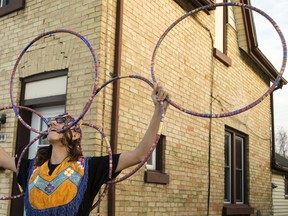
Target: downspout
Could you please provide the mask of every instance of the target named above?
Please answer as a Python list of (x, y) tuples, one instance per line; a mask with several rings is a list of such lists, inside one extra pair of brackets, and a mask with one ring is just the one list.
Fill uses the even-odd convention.
[(271, 153), (271, 168), (274, 168), (276, 163), (275, 154), (275, 131), (274, 114), (274, 92), (280, 88), (282, 88), (282, 85), (278, 86), (280, 87), (276, 87), (270, 95), (270, 99), (271, 113), (271, 121), (272, 127), (271, 134), (272, 132), (271, 136), (272, 140)]
[(274, 91), (273, 91), (270, 96), (270, 100), (271, 112), (271, 120), (272, 128), (271, 133), (272, 133), (271, 135), (272, 141), (271, 145), (272, 143), (271, 150), (271, 168), (273, 168), (275, 164), (275, 130), (274, 126), (275, 128), (274, 121), (274, 101), (273, 97)]
[[(122, 43), (122, 39), (123, 11), (123, 4), (124, 0), (117, 0), (116, 17), (116, 24), (115, 29), (116, 27), (115, 36), (115, 47), (114, 64), (114, 68), (113, 77), (120, 76), (121, 74), (121, 65)], [(120, 84), (119, 80), (113, 82), (113, 86), (112, 107), (111, 130), (111, 139), (110, 143), (112, 150), (112, 151), (115, 155), (117, 153), (118, 133), (119, 110), (119, 96)], [(109, 187), (108, 200), (108, 216), (115, 216), (115, 192), (116, 186), (117, 185), (113, 184)]]

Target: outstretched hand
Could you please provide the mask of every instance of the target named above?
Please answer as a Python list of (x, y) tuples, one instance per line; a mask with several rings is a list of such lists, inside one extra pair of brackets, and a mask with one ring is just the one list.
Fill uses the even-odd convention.
[(168, 93), (163, 87), (161, 83), (157, 83), (155, 82), (154, 84), (153, 91), (151, 96), (153, 101), (155, 105), (155, 106), (159, 106), (159, 102), (162, 101), (164, 102), (164, 109), (166, 110), (168, 106), (168, 102), (164, 99), (168, 96)]
[(12, 171), (16, 172), (16, 168), (15, 159), (7, 154), (7, 153), (4, 148), (0, 147), (0, 167), (11, 170)]

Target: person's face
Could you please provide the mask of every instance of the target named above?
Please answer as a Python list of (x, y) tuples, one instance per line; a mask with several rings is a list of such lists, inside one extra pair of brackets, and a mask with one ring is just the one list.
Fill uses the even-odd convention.
[[(56, 142), (60, 141), (61, 143), (61, 139), (63, 138), (63, 133), (58, 133), (57, 131), (61, 130), (65, 126), (66, 126), (70, 119), (64, 116), (56, 116), (58, 117), (50, 118), (49, 123), (48, 130), (48, 134), (47, 138), (50, 143)], [(73, 130), (71, 130), (72, 132), (72, 140), (75, 140), (80, 138), (80, 133)]]
[(61, 130), (65, 125), (66, 119), (65, 117), (61, 117), (57, 116), (58, 117), (52, 118), (49, 120), (48, 133), (47, 140), (51, 143), (57, 141), (61, 141), (62, 137), (63, 137), (63, 133), (58, 133), (57, 131)]

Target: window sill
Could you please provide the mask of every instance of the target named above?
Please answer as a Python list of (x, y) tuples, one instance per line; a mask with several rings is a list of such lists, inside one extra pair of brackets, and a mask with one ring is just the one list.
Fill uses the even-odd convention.
[(169, 175), (168, 175), (164, 173), (160, 173), (162, 172), (147, 170), (149, 171), (145, 171), (144, 176), (144, 182), (147, 183), (164, 184), (168, 184), (169, 182)]
[(246, 204), (224, 204), (223, 209), (223, 216), (238, 215), (248, 216), (254, 213), (254, 208), (253, 208)]
[(232, 61), (231, 58), (230, 58), (225, 54), (220, 51), (216, 48), (214, 48), (213, 51), (213, 56), (223, 63), (225, 65), (228, 67), (232, 65)]

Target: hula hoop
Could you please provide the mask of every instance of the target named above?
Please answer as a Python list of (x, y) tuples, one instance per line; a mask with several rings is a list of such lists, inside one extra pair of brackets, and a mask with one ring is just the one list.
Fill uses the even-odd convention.
[(96, 208), (104, 198), (107, 193), (110, 186), (110, 184), (106, 184), (104, 189), (98, 200), (95, 202), (96, 203), (92, 205), (91, 210), (90, 212)]
[(11, 196), (6, 196), (0, 197), (0, 200), (10, 200), (19, 198), (23, 196), (25, 194), (23, 192), (17, 195)]
[[(25, 147), (21, 153), (20, 158), (19, 156), (18, 162), (17, 164), (20, 164), (22, 157), (23, 159), (24, 154), (28, 148), (29, 147), (36, 141), (46, 133), (44, 133), (39, 135), (35, 138)], [(31, 108), (23, 106), (15, 106), (19, 109), (24, 109), (34, 113), (37, 115), (44, 121), (46, 120), (40, 113)], [(16, 199), (21, 197), (25, 194), (23, 193), (19, 193), (21, 194), (10, 196), (4, 196), (0, 197), (0, 200), (7, 200)], [(0, 107), (0, 112), (4, 110), (11, 109), (14, 107), (10, 106), (5, 106), (1, 108)], [(19, 170), (18, 165), (17, 166), (16, 175), (17, 177)], [(31, 130), (33, 131), (32, 127)]]
[(108, 149), (109, 161), (109, 174), (108, 176), (110, 180), (112, 178), (113, 164), (112, 151), (109, 140), (108, 139), (103, 131), (95, 125), (94, 125), (90, 123), (83, 122), (82, 125), (83, 125), (93, 128), (99, 132), (104, 140), (106, 144)]
[[(102, 138), (103, 139), (104, 139), (108, 149), (109, 161), (109, 171), (108, 178), (110, 179), (112, 178), (113, 164), (112, 150), (110, 144), (110, 143), (104, 132), (101, 129), (94, 125), (90, 123), (83, 122), (82, 125), (90, 127), (95, 129), (101, 134)], [(101, 201), (102, 201), (106, 194), (109, 186), (106, 185), (105, 189), (104, 190), (97, 201), (96, 202), (92, 207), (91, 211), (98, 205), (99, 205)], [(106, 188), (107, 186), (107, 190)]]
[(39, 139), (43, 136), (44, 136), (44, 134), (40, 134), (36, 137), (27, 145), (25, 147), (21, 153), (17, 163), (16, 172), (16, 176), (18, 176), (21, 162), (22, 158), (23, 160), (24, 155), (31, 145), (32, 145)]
[[(83, 122), (85, 123), (81, 124), (83, 125), (94, 128), (95, 129), (101, 134), (102, 138), (103, 139), (104, 139), (108, 148), (109, 162), (109, 173), (108, 178), (110, 179), (112, 178), (113, 166), (113, 160), (112, 151), (109, 140), (108, 139), (102, 130), (101, 130), (96, 126), (92, 124)], [(92, 205), (91, 210), (91, 211), (98, 206), (103, 199), (107, 193), (109, 186), (107, 183), (106, 185), (98, 200)]]
[(74, 121), (64, 128), (58, 131), (57, 132), (61, 133), (77, 124), (84, 116), (90, 107), (95, 95), (95, 92), (97, 88), (99, 72), (98, 69), (99, 68), (94, 50), (86, 38), (78, 33), (75, 32), (70, 30), (63, 29), (59, 29), (59, 30), (48, 31), (48, 32), (41, 34), (32, 40), (22, 51), (17, 59), (12, 72), (10, 80), (10, 98), (14, 113), (21, 123), (30, 130), (33, 129), (34, 133), (35, 132), (40, 134), (43, 133), (33, 128), (26, 123), (19, 114), (13, 98), (13, 82), (18, 65), (23, 56), (30, 46), (43, 37), (53, 34), (58, 33), (66, 33), (71, 34), (81, 39), (86, 45), (89, 49), (93, 58), (95, 70), (95, 79), (94, 81), (92, 93), (85, 105), (81, 114)]
[[(126, 179), (136, 173), (147, 161), (150, 157), (157, 145), (159, 140), (162, 133), (164, 117), (165, 117), (164, 112), (165, 114), (163, 101), (160, 101), (160, 124), (159, 129), (156, 135), (154, 142), (151, 147), (144, 159), (131, 171), (123, 176), (123, 177), (117, 179), (113, 179), (113, 180), (107, 182), (107, 184), (113, 184), (118, 183)], [(147, 79), (141, 76), (137, 75), (125, 75), (127, 76), (115, 77), (109, 80), (103, 84), (96, 90), (96, 94), (103, 88), (110, 83), (114, 81), (126, 78), (133, 78), (141, 80), (145, 82), (151, 87), (153, 88), (154, 85)]]
[(281, 69), (278, 76), (271, 87), (260, 97), (256, 100), (250, 104), (240, 109), (229, 112), (217, 114), (201, 113), (193, 111), (183, 108), (167, 97), (166, 101), (176, 108), (188, 114), (193, 115), (198, 117), (209, 118), (219, 118), (231, 116), (241, 113), (250, 109), (255, 106), (261, 102), (277, 87), (280, 82), (286, 66), (287, 60), (287, 46), (283, 35), (279, 27), (273, 19), (268, 15), (266, 13), (255, 7), (240, 3), (228, 2), (226, 3), (219, 3), (211, 4), (197, 8), (185, 14), (172, 23), (161, 36), (155, 46), (152, 56), (151, 61), (151, 66), (150, 68), (152, 79), (155, 83), (156, 81), (154, 66), (156, 64), (154, 63), (157, 51), (161, 43), (169, 32), (181, 21), (186, 18), (193, 14), (202, 10), (209, 9), (216, 7), (223, 6), (234, 6), (243, 7), (246, 9), (252, 10), (258, 13), (268, 19), (273, 26), (277, 32), (281, 40), (283, 49), (283, 57)]
[[(94, 128), (95, 129), (101, 134), (103, 139), (104, 139), (108, 149), (109, 161), (109, 171), (108, 178), (110, 179), (112, 178), (113, 164), (113, 160), (111, 147), (107, 137), (106, 136), (102, 130), (101, 130), (96, 126), (90, 123), (85, 123), (85, 122), (81, 124), (83, 125)], [(43, 136), (44, 136), (44, 134), (40, 134), (32, 140), (23, 150), (19, 158), (17, 163), (16, 176), (18, 176), (20, 167), (21, 161), (24, 156), (25, 153), (29, 148), (32, 145), (40, 138)], [(108, 187), (107, 190), (104, 190), (99, 199), (93, 206), (95, 206), (94, 209), (100, 203), (106, 194)], [(13, 199), (21, 197), (25, 193), (21, 193), (21, 194), (11, 197), (0, 197), (0, 201), (2, 199)]]
[[(20, 167), (20, 163), (25, 153), (30, 146), (40, 138), (45, 135), (41, 134), (40, 134), (32, 140), (23, 150), (18, 160), (16, 170), (16, 176), (18, 176)], [(8, 196), (0, 197), (0, 200), (9, 200), (19, 198), (23, 196), (25, 194), (22, 192), (18, 195), (10, 196)], [(21, 187), (20, 191), (22, 191), (22, 189)]]
[(117, 179), (113, 179), (113, 180), (106, 182), (109, 184), (113, 184), (118, 183), (128, 178), (137, 172), (149, 159), (157, 145), (159, 141), (161, 135), (162, 129), (162, 124), (160, 124), (159, 130), (157, 134), (154, 142), (149, 151), (143, 160), (131, 171), (127, 174), (122, 177)]
[[(48, 124), (48, 122), (46, 118), (42, 116), (43, 115), (39, 112), (31, 108), (23, 106), (17, 106), (16, 104), (16, 108), (21, 109), (23, 109), (34, 113), (40, 117), (45, 123), (46, 124)], [(5, 106), (1, 108), (0, 107), (0, 112), (4, 110), (11, 109), (13, 109), (13, 106)], [(32, 131), (36, 133), (39, 133), (39, 131), (35, 129), (28, 125), (25, 127)], [(46, 131), (42, 132), (39, 134), (46, 134)]]

